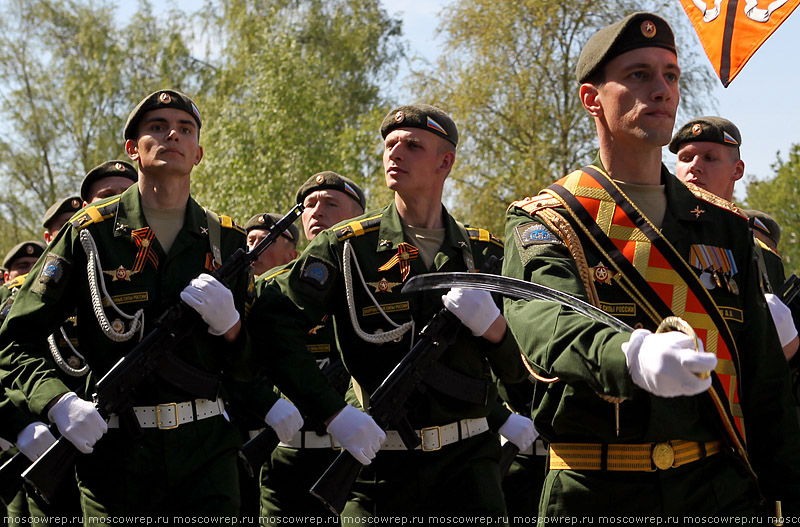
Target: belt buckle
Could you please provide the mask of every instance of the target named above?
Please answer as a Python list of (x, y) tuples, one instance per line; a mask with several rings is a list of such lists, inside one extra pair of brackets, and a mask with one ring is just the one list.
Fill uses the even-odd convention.
[(651, 459), (657, 468), (662, 470), (666, 470), (673, 467), (675, 459), (675, 454), (672, 445), (668, 442), (659, 442), (654, 445), (651, 455)]
[[(427, 452), (440, 450), (442, 447), (441, 434), (441, 430), (440, 426), (433, 426), (427, 427), (421, 429), (420, 435), (421, 443), (421, 450)], [(437, 446), (434, 448), (427, 448), (426, 445), (425, 435), (427, 431), (432, 431), (430, 430), (435, 430), (437, 434)]]
[[(156, 406), (156, 420), (157, 428), (161, 430), (169, 430), (177, 428), (179, 425), (178, 407), (178, 403), (166, 403), (164, 404), (160, 404)], [(162, 407), (174, 407), (174, 414), (175, 424), (171, 426), (162, 426), (161, 415)]]

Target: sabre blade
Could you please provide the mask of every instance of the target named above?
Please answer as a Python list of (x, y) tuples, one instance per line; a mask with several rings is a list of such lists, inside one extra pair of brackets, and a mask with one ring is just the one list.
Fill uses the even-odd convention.
[(401, 292), (408, 293), (425, 290), (446, 289), (456, 287), (487, 290), (512, 298), (530, 300), (542, 300), (555, 302), (568, 307), (581, 314), (621, 332), (632, 332), (633, 328), (621, 320), (584, 301), (566, 293), (538, 284), (504, 276), (484, 273), (450, 272), (446, 273), (432, 273), (415, 276), (409, 279), (404, 285)]

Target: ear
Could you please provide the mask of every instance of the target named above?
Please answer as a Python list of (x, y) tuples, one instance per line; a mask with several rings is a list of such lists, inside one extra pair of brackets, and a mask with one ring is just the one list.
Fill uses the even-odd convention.
[(4, 278), (4, 282), (8, 282), (9, 280), (9, 273), (8, 271), (4, 271), (3, 274)]
[(199, 164), (203, 157), (203, 150), (202, 146), (198, 145), (198, 147), (194, 162), (195, 167)]
[(137, 141), (132, 139), (128, 139), (125, 143), (125, 150), (130, 159), (134, 161), (139, 161), (138, 145)]
[(600, 117), (602, 114), (602, 107), (599, 96), (599, 90), (595, 85), (588, 83), (582, 83), (579, 89), (579, 93), (582, 104), (588, 113), (594, 117)]
[(45, 240), (48, 245), (51, 241), (52, 241), (53, 237), (51, 233), (48, 231), (44, 231), (43, 234)]
[(737, 181), (742, 178), (744, 174), (744, 170), (745, 166), (744, 162), (741, 159), (736, 162), (734, 174), (732, 180), (733, 181)]
[(455, 153), (448, 150), (443, 156), (440, 164), (437, 170), (437, 172), (447, 175), (453, 167), (455, 159)]

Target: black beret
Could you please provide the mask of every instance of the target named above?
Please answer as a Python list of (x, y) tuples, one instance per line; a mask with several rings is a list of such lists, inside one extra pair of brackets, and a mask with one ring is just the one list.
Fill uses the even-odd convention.
[(33, 257), (38, 258), (46, 251), (46, 245), (40, 241), (24, 241), (13, 247), (6, 255), (1, 265), (6, 269), (9, 269), (11, 265), (16, 259), (24, 257)]
[(741, 135), (738, 128), (729, 120), (719, 117), (709, 116), (711, 117), (701, 117), (690, 121), (681, 127), (671, 140), (668, 147), (672, 153), (677, 153), (682, 144), (689, 142), (711, 142), (737, 148), (741, 145)]
[(70, 196), (56, 202), (47, 209), (42, 221), (42, 226), (47, 229), (50, 222), (58, 215), (62, 213), (68, 212), (73, 214), (81, 209), (83, 205), (83, 202), (79, 196)]
[(193, 101), (186, 95), (174, 90), (167, 89), (154, 92), (141, 100), (130, 114), (124, 128), (124, 139), (136, 139), (138, 124), (141, 118), (146, 112), (162, 108), (176, 108), (184, 111), (192, 116), (197, 123), (199, 129), (201, 126), (201, 119), (199, 111)]
[(587, 41), (580, 54), (576, 68), (576, 77), (580, 83), (586, 82), (588, 78), (602, 66), (614, 58), (626, 52), (645, 47), (659, 47), (669, 50), (677, 55), (673, 33), (667, 22), (659, 16), (645, 12), (637, 12), (626, 17), (620, 21), (599, 30)]
[[(260, 229), (263, 230), (267, 230), (281, 219), (283, 219), (281, 215), (274, 213), (263, 213), (261, 214), (257, 214), (250, 218), (245, 225), (245, 229), (248, 233), (252, 230)], [(299, 237), (299, 229), (295, 224), (291, 224), (281, 235), (283, 236), (293, 243), (297, 244)]]
[(85, 176), (81, 184), (80, 191), (80, 196), (83, 201), (89, 202), (89, 187), (96, 181), (106, 177), (124, 177), (129, 179), (135, 183), (138, 181), (138, 172), (131, 164), (125, 161), (115, 160), (105, 162), (90, 170)]
[(348, 178), (331, 171), (324, 171), (311, 176), (298, 190), (296, 194), (296, 203), (302, 203), (309, 194), (318, 190), (329, 189), (340, 191), (354, 200), (364, 209), (365, 207), (365, 196), (363, 190), (356, 184)]
[(384, 139), (393, 130), (399, 128), (419, 128), (436, 134), (446, 139), (456, 146), (458, 142), (458, 132), (455, 123), (444, 111), (436, 107), (424, 104), (416, 104), (397, 107), (384, 118), (381, 127), (381, 134)]
[(744, 210), (745, 215), (752, 221), (750, 222), (754, 229), (762, 233), (771, 239), (777, 248), (781, 235), (781, 230), (779, 225), (771, 216), (764, 212), (752, 209)]

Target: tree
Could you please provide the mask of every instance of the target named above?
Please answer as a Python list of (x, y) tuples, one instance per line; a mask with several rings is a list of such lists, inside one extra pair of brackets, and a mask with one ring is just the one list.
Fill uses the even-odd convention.
[(295, 191), (310, 175), (325, 170), (337, 171), (363, 184), (370, 200), (376, 194), (375, 175), (380, 173), (378, 124), (388, 109), (380, 94), (381, 80), (391, 76), (402, 53), (399, 21), (389, 18), (377, 0), (238, 0), (209, 4), (201, 15), (217, 32), (214, 40), (222, 43), (215, 65), (214, 79), (208, 83), (201, 99), (208, 127), (202, 140), (206, 156), (195, 175), (197, 193), (206, 203), (238, 218), (246, 218), (257, 212), (286, 210), (294, 201)]
[(800, 208), (797, 203), (797, 197), (800, 193), (800, 144), (795, 144), (791, 147), (787, 161), (782, 160), (779, 152), (776, 162), (772, 166), (775, 177), (765, 180), (748, 179), (746, 187), (747, 191), (747, 207), (763, 211), (771, 215), (781, 227), (781, 239), (779, 247), (787, 274), (794, 272), (800, 274), (800, 246), (797, 242), (800, 238)]
[(47, 208), (58, 199), (76, 193), (85, 172), (102, 162), (123, 156), (122, 127), (129, 112), (148, 89), (185, 84), (196, 68), (181, 37), (181, 24), (156, 21), (148, 2), (139, 2), (140, 13), (129, 27), (122, 27), (115, 21), (113, 4), (101, 1), (7, 0), (2, 5), (3, 17), (0, 21), (0, 120), (10, 132), (0, 139), (0, 179), (5, 191), (0, 196), (1, 233), (0, 254), (22, 239), (40, 239), (42, 234), (41, 219)]
[[(447, 110), (459, 126), (461, 140), (457, 163), (452, 176), (456, 183), (448, 195), (457, 216), (498, 233), (503, 233), (503, 211), (511, 201), (535, 193), (571, 170), (592, 161), (596, 147), (594, 124), (583, 109), (577, 96), (575, 66), (583, 44), (596, 29), (621, 18), (622, 14), (648, 8), (640, 2), (621, 0), (606, 2), (518, 0), (465, 0), (451, 3), (442, 12), (440, 31), (445, 37), (445, 50), (434, 68), (416, 72), (415, 86), (424, 99)], [(694, 38), (688, 19), (675, 2), (649, 2), (652, 9), (672, 22), (681, 56), (683, 109), (692, 115), (709, 102), (705, 97), (715, 78), (709, 65), (698, 66), (699, 57), (685, 52), (681, 43), (687, 36)]]

